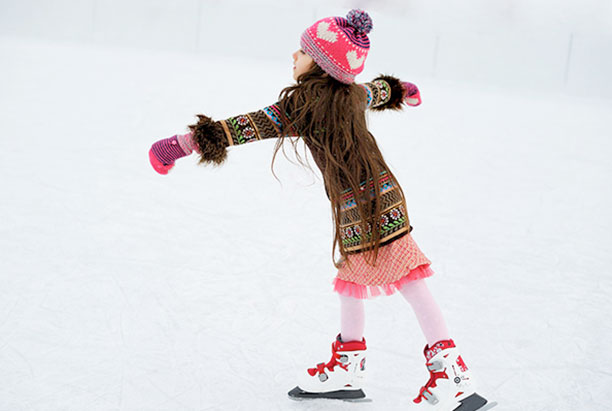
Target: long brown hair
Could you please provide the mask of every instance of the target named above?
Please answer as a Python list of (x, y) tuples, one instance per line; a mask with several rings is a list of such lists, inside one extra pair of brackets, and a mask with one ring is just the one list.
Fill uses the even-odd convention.
[[(335, 230), (332, 251), (332, 260), (336, 268), (341, 268), (342, 260), (348, 260), (348, 254), (342, 241), (343, 236), (341, 216), (342, 199), (347, 193), (353, 193), (365, 237), (363, 243), (370, 252), (365, 255), (367, 262), (374, 267), (377, 258), (380, 241), (381, 216), (382, 212), (379, 179), (381, 172), (386, 171), (393, 182), (398, 182), (385, 162), (374, 137), (367, 129), (365, 113), (366, 105), (366, 94), (359, 85), (341, 83), (323, 71), (314, 61), (311, 68), (297, 77), (297, 83), (283, 89), (279, 95), (279, 105), (283, 127), (283, 132), (276, 145), (271, 166), (274, 175), (273, 165), (278, 151), (283, 144), (285, 137), (298, 136), (304, 139), (322, 173), (326, 191), (331, 202)], [(298, 160), (303, 165), (313, 170), (301, 161), (296, 145), (298, 140), (291, 140)], [(336, 262), (334, 256), (337, 244), (342, 258), (340, 262)], [(370, 199), (371, 193), (370, 184), (373, 184), (374, 198)], [(402, 188), (397, 184), (403, 198)], [(361, 182), (365, 183), (364, 188), (360, 187)]]

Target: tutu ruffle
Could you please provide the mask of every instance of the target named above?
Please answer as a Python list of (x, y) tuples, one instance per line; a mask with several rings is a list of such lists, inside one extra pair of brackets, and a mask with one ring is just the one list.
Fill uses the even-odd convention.
[(408, 274), (396, 281), (388, 284), (372, 285), (363, 285), (343, 280), (337, 277), (333, 279), (334, 291), (335, 291), (344, 296), (352, 297), (360, 299), (364, 299), (376, 297), (383, 294), (387, 295), (391, 295), (396, 291), (400, 290), (406, 283), (432, 276), (434, 273), (429, 264), (424, 264), (412, 269)]

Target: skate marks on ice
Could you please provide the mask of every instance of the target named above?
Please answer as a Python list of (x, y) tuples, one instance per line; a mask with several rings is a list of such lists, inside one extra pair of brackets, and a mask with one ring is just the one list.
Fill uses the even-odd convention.
[(315, 400), (318, 401), (344, 402), (349, 403), (372, 403), (374, 399), (368, 398), (359, 398), (355, 399), (345, 398), (338, 398), (316, 397), (295, 397), (289, 396), (290, 399), (297, 402), (307, 402)]

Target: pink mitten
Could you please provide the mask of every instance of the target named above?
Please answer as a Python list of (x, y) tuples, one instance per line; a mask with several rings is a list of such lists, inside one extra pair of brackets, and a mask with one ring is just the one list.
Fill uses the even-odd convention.
[(192, 153), (195, 147), (191, 138), (192, 132), (184, 135), (175, 135), (169, 138), (160, 140), (153, 144), (149, 152), (150, 163), (157, 172), (164, 175), (168, 174), (169, 170), (173, 168), (176, 159), (186, 156)]
[(421, 104), (422, 100), (421, 101), (420, 93), (416, 85), (412, 83), (408, 82), (401, 82), (405, 92), (403, 100), (405, 104), (416, 107)]

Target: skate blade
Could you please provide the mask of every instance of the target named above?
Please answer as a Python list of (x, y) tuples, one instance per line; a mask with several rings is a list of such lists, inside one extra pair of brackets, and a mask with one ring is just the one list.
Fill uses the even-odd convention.
[(316, 399), (325, 399), (340, 400), (350, 402), (371, 402), (372, 400), (368, 398), (365, 398), (365, 394), (362, 389), (356, 390), (341, 390), (317, 393), (315, 392), (308, 392), (303, 390), (298, 386), (294, 387), (288, 394), (291, 399), (301, 401), (301, 400)]
[(487, 400), (476, 393), (474, 393), (463, 399), (459, 401), (460, 405), (452, 410), (455, 411), (484, 411), (489, 410), (496, 406), (498, 402), (488, 402)]

